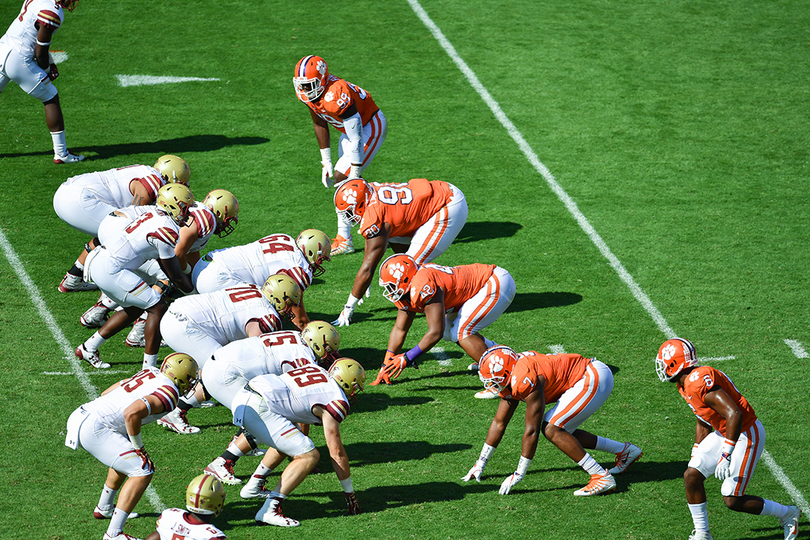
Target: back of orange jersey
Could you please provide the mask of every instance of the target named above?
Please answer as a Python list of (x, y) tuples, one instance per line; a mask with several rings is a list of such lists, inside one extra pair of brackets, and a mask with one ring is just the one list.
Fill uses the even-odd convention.
[(482, 289), (492, 275), (495, 265), (475, 264), (450, 267), (429, 263), (422, 266), (417, 272), (412, 281), (410, 291), (410, 311), (423, 312), (426, 305), (434, 296), (439, 287), (444, 291), (444, 299), (445, 309), (458, 308)]
[(447, 205), (452, 196), (452, 191), (447, 183), (442, 181), (430, 181), (426, 179), (414, 179), (406, 183), (392, 183), (374, 184), (375, 193), (369, 202), (360, 224), (360, 233), (367, 238), (375, 236), (386, 222), (391, 226), (390, 237), (412, 237), (418, 228), (424, 224), (443, 207)]
[(736, 388), (732, 381), (722, 372), (710, 366), (698, 366), (689, 373), (683, 380), (683, 388), (677, 388), (696, 416), (726, 437), (726, 419), (720, 414), (705, 403), (705, 395), (713, 389), (722, 388), (737, 405), (743, 415), (741, 432), (746, 430), (757, 421), (755, 412), (746, 399)]
[(544, 392), (546, 404), (556, 402), (563, 393), (575, 385), (583, 376), (587, 367), (591, 362), (591, 358), (586, 358), (578, 354), (568, 354), (548, 355), (539, 353), (535, 351), (527, 351), (520, 354), (517, 362), (512, 372), (511, 387), (511, 395), (513, 399), (525, 400), (526, 396), (533, 390), (541, 377), (545, 380)]
[(330, 75), (325, 87), (324, 91), (319, 99), (313, 102), (305, 102), (309, 108), (315, 112), (318, 116), (345, 134), (342, 117), (351, 106), (355, 104), (363, 125), (367, 124), (379, 109), (370, 94), (363, 89), (338, 77)]

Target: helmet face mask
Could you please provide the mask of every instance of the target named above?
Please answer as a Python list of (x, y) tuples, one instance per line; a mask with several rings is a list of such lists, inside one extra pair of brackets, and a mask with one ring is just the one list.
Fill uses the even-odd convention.
[(660, 348), (657, 356), (655, 360), (656, 372), (661, 382), (671, 382), (684, 370), (698, 365), (697, 357), (694, 346), (690, 341), (679, 338), (674, 338), (664, 342)]
[(189, 215), (189, 210), (194, 204), (194, 197), (190, 190), (186, 185), (178, 183), (170, 183), (163, 186), (159, 189), (156, 201), (156, 205), (168, 214), (177, 225), (185, 226)]
[(301, 289), (297, 283), (291, 278), (284, 274), (276, 274), (268, 278), (263, 285), (261, 289), (262, 293), (280, 315), (286, 315), (291, 321), (294, 317), (291, 307), (300, 305), (302, 293)]
[(410, 284), (414, 277), (418, 269), (415, 261), (409, 256), (405, 254), (395, 254), (387, 258), (382, 264), (380, 268), (380, 276), (379, 283), (384, 289), (383, 293), (384, 297), (395, 304), (401, 301), (408, 291)]
[(215, 233), (218, 237), (223, 238), (233, 232), (235, 226), (238, 222), (239, 204), (235, 196), (229, 191), (222, 189), (216, 189), (208, 193), (203, 202), (214, 214), (217, 222)]
[(193, 479), (189, 484), (186, 491), (186, 506), (189, 511), (197, 514), (218, 516), (221, 512), (223, 508), (226, 495), (222, 484), (217, 478), (205, 474), (201, 474)]
[(174, 353), (167, 355), (160, 367), (160, 371), (171, 380), (179, 390), (181, 394), (184, 394), (197, 383), (197, 379), (198, 365), (192, 357), (184, 353)]
[(500, 393), (511, 384), (510, 380), (513, 369), (519, 357), (515, 351), (508, 347), (499, 345), (490, 348), (483, 354), (479, 362), (479, 377), (487, 390)]
[(315, 229), (308, 229), (301, 232), (298, 236), (296, 240), (297, 245), (311, 265), (313, 270), (313, 275), (316, 277), (322, 276), (325, 271), (321, 263), (327, 261), (331, 261), (331, 243), (329, 237), (322, 231)]
[(305, 326), (301, 332), (302, 338), (319, 359), (329, 361), (337, 358), (339, 353), (340, 336), (334, 326), (327, 322), (323, 321), (312, 321)]
[(328, 67), (325, 61), (319, 56), (310, 55), (301, 59), (296, 66), (293, 81), (297, 96), (301, 101), (306, 102), (316, 101), (324, 92), (329, 75)]
[(190, 170), (187, 162), (178, 156), (169, 154), (160, 157), (156, 162), (154, 168), (158, 170), (166, 183), (180, 183), (188, 186), (190, 178)]
[(334, 200), (337, 212), (342, 219), (354, 226), (359, 224), (365, 212), (372, 190), (366, 181), (362, 179), (354, 179), (345, 182), (335, 191)]
[(347, 397), (352, 398), (359, 392), (363, 390), (366, 378), (364, 368), (355, 360), (348, 358), (344, 358), (335, 362), (329, 369), (329, 374), (338, 384), (343, 390)]
[(79, 0), (59, 0), (58, 3), (60, 5), (69, 12), (72, 12), (78, 4)]

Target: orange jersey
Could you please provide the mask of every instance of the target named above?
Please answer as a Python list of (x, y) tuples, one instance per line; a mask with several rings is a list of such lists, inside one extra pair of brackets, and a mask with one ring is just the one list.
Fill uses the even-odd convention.
[(410, 291), (410, 305), (406, 310), (416, 312), (423, 312), (427, 303), (432, 299), (439, 287), (444, 291), (444, 298), (445, 310), (461, 307), (468, 300), (481, 290), (492, 275), (496, 265), (476, 264), (448, 267), (430, 263), (422, 266), (416, 273), (412, 281)]
[(726, 437), (726, 419), (705, 403), (704, 398), (709, 391), (718, 388), (722, 388), (738, 406), (743, 414), (741, 432), (744, 432), (756, 422), (757, 417), (752, 407), (736, 388), (731, 380), (722, 372), (710, 366), (699, 366), (690, 372), (684, 379), (682, 388), (678, 388), (680, 393), (696, 416), (704, 422), (710, 425)]
[(509, 399), (517, 399), (523, 401), (535, 388), (539, 381), (539, 377), (543, 377), (545, 383), (544, 387), (545, 403), (549, 404), (557, 401), (563, 393), (575, 385), (584, 375), (587, 367), (593, 359), (576, 354), (547, 355), (532, 351), (527, 351), (520, 354), (512, 372), (510, 387), (501, 392), (500, 396)]
[(414, 179), (406, 183), (375, 183), (371, 184), (375, 192), (372, 196), (363, 215), (359, 228), (360, 233), (366, 238), (371, 238), (379, 234), (383, 224), (387, 222), (391, 227), (390, 237), (412, 237), (418, 228), (424, 224), (443, 207), (448, 204), (453, 194), (448, 183), (441, 181), (430, 181), (426, 179)]
[(313, 102), (303, 102), (318, 116), (341, 132), (345, 133), (342, 116), (354, 104), (361, 117), (362, 125), (366, 125), (379, 109), (369, 93), (357, 86), (331, 74), (320, 98)]

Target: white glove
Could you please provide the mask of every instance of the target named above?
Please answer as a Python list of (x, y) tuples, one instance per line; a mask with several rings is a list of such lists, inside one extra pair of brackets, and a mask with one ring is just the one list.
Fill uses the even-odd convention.
[(731, 454), (723, 454), (715, 470), (715, 476), (718, 480), (722, 481), (728, 478), (732, 475), (730, 467)]
[(466, 482), (473, 478), (475, 478), (479, 483), (481, 480), (481, 475), (485, 466), (486, 466), (486, 462), (479, 459), (466, 475), (461, 479)]
[[(364, 295), (366, 299), (370, 297), (370, 287), (368, 287)], [(364, 298), (361, 297), (358, 303), (358, 305), (362, 305), (364, 302)]]
[(332, 179), (334, 175), (333, 168), (331, 161), (323, 161), (322, 164), (322, 182), (325, 188), (331, 188), (334, 184), (333, 179)]
[(516, 471), (511, 475), (504, 480), (501, 485), (499, 490), (499, 494), (504, 495), (508, 494), (513, 486), (519, 483), (524, 477), (524, 475)]
[(330, 324), (339, 327), (343, 326), (347, 326), (351, 323), (351, 318), (355, 310), (355, 308), (347, 304), (341, 312), (338, 318)]

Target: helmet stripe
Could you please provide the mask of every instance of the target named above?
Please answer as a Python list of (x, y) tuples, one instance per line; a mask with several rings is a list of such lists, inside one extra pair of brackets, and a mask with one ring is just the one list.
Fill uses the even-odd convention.
[(300, 62), (299, 69), (298, 77), (305, 77), (306, 75), (306, 68), (307, 64), (311, 58), (315, 55), (310, 55), (306, 57)]

